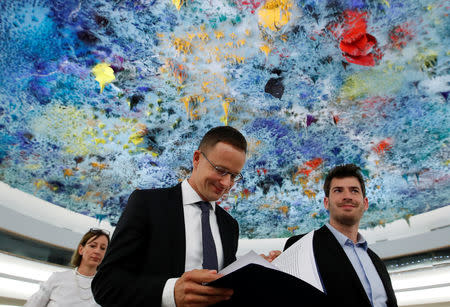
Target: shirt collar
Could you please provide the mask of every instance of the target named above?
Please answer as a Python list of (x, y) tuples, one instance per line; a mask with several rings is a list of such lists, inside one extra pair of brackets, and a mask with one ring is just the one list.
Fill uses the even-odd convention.
[(342, 247), (344, 247), (344, 245), (353, 245), (353, 244), (364, 249), (366, 251), (368, 247), (367, 242), (363, 236), (358, 232), (356, 245), (346, 236), (340, 232), (331, 225), (329, 223), (325, 223), (328, 228), (333, 234), (341, 246)]
[[(191, 205), (203, 200), (202, 199), (198, 194), (192, 187), (186, 178), (182, 182), (181, 186), (182, 192), (182, 197), (183, 205)], [(209, 201), (212, 207), (212, 208), (214, 212), (216, 208), (215, 205), (215, 201)]]

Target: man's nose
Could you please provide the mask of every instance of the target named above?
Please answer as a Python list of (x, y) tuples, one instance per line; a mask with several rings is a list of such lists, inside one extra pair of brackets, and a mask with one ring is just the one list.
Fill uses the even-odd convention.
[(229, 174), (227, 174), (223, 176), (222, 177), (220, 181), (222, 185), (229, 187), (230, 186), (234, 183), (232, 179), (231, 178), (231, 174), (227, 173)]
[(351, 191), (345, 190), (344, 189), (343, 195), (343, 199), (353, 199), (353, 195)]

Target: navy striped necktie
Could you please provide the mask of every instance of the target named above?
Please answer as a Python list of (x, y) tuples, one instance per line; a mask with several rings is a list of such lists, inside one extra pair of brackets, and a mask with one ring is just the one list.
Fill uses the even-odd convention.
[(202, 230), (203, 259), (203, 269), (218, 270), (218, 264), (216, 248), (212, 234), (211, 230), (209, 217), (211, 206), (210, 202), (201, 201), (197, 202), (202, 212), (201, 216)]

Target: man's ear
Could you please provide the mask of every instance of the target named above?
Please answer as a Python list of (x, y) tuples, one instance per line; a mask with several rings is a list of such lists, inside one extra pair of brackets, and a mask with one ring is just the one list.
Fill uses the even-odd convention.
[(198, 166), (201, 153), (199, 150), (195, 150), (197, 151), (194, 151), (193, 158), (193, 167), (195, 170)]
[(364, 208), (365, 210), (363, 211), (367, 211), (369, 206), (368, 202), (368, 198), (366, 196), (363, 201), (364, 203)]
[(329, 201), (328, 197), (324, 197), (324, 206), (327, 211), (329, 207)]

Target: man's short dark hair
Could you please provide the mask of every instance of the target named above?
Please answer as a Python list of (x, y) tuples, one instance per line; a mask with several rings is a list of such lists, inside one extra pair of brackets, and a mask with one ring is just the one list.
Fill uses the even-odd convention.
[(199, 145), (198, 149), (204, 151), (214, 146), (219, 142), (227, 143), (247, 153), (247, 143), (245, 137), (236, 129), (230, 126), (219, 126), (213, 128), (206, 133), (202, 139)]
[(366, 197), (366, 193), (364, 181), (363, 177), (360, 171), (360, 167), (359, 167), (354, 164), (346, 164), (337, 166), (330, 170), (330, 171), (326, 177), (323, 188), (326, 197), (329, 197), (330, 189), (331, 182), (333, 178), (337, 178), (356, 177), (360, 184), (362, 191), (363, 197)]

